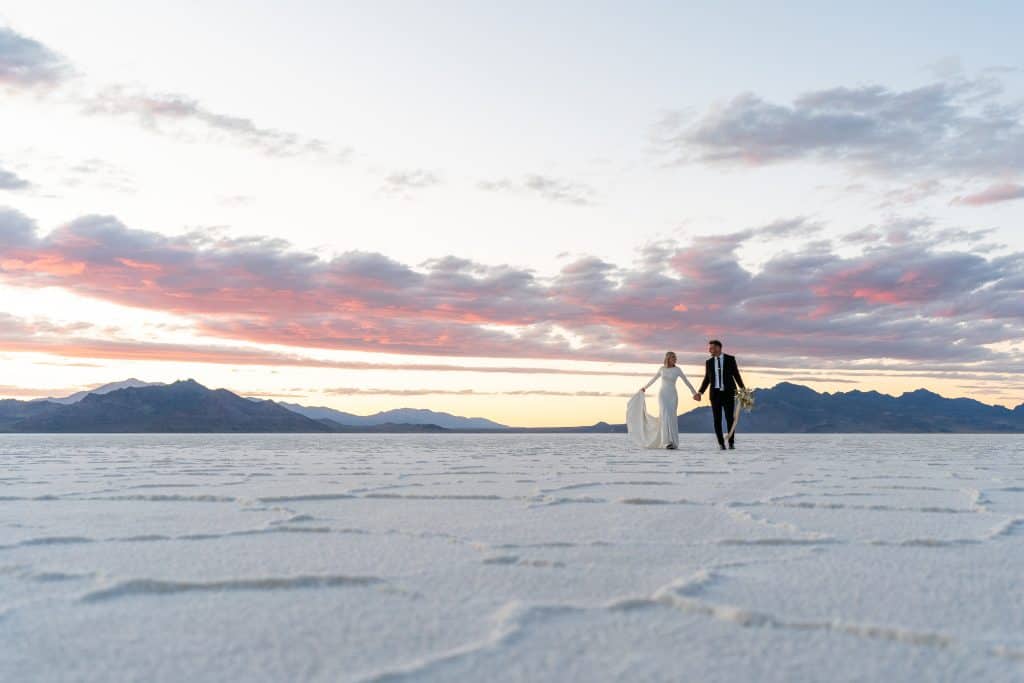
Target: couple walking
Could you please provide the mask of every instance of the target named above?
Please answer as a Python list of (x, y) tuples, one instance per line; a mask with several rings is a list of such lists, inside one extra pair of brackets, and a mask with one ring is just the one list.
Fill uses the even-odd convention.
[[(681, 369), (676, 366), (676, 353), (667, 352), (663, 365), (654, 376), (627, 404), (627, 431), (636, 443), (646, 448), (677, 448), (679, 441), (677, 413), (678, 399), (676, 380), (680, 378), (689, 389), (695, 401), (700, 402), (705, 391), (710, 387), (710, 399), (715, 432), (721, 449), (726, 449), (726, 434), (723, 434), (722, 418), (725, 417), (729, 449), (734, 448), (734, 430), (736, 387), (745, 388), (735, 357), (722, 352), (722, 343), (718, 340), (711, 340), (708, 345), (709, 357), (705, 364), (705, 375), (699, 390), (695, 390)], [(659, 416), (655, 417), (646, 413), (645, 392), (657, 379), (662, 379), (659, 394)]]

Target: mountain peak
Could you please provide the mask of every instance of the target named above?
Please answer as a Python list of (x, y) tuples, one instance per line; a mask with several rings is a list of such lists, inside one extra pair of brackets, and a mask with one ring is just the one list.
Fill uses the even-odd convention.
[(297, 414), (272, 402), (254, 403), (224, 389), (211, 391), (192, 379), (156, 386), (129, 386), (104, 393), (89, 393), (82, 400), (64, 405), (45, 403), (30, 414), (13, 415), (9, 428), (15, 431), (40, 432), (86, 432), (101, 433), (124, 432), (334, 432), (330, 426)]
[(817, 391), (807, 386), (793, 383), (787, 381), (783, 381), (776, 384), (771, 390), (781, 391), (789, 393), (798, 393), (806, 395), (819, 395)]
[(924, 388), (920, 388), (910, 392), (906, 392), (900, 396), (903, 397), (936, 398), (940, 399), (944, 398), (940, 395)]

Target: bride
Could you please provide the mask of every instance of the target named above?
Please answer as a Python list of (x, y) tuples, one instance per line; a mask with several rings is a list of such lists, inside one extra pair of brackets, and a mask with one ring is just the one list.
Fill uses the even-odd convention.
[[(684, 373), (676, 365), (676, 353), (669, 351), (665, 356), (664, 362), (652, 379), (631, 398), (627, 405), (627, 431), (634, 442), (645, 448), (660, 448), (677, 449), (679, 440), (677, 415), (678, 397), (675, 381), (680, 377), (693, 395), (697, 393)], [(645, 390), (660, 378), (661, 384), (658, 398), (660, 414), (657, 418), (646, 413)]]

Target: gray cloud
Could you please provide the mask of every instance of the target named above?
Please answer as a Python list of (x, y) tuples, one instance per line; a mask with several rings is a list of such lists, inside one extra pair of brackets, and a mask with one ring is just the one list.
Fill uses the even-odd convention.
[(0, 206), (0, 246), (5, 244), (18, 247), (35, 244), (37, 227), (34, 221), (17, 210)]
[(131, 174), (118, 166), (102, 159), (93, 157), (84, 159), (72, 164), (66, 169), (63, 184), (69, 187), (75, 187), (87, 185), (125, 193), (133, 193), (138, 189)]
[(125, 116), (133, 118), (142, 126), (154, 132), (187, 137), (190, 130), (200, 131), (251, 147), (269, 156), (278, 157), (313, 156), (335, 161), (347, 161), (351, 153), (349, 148), (335, 148), (321, 140), (282, 130), (257, 126), (250, 118), (212, 111), (196, 100), (185, 95), (168, 93), (156, 94), (120, 85), (107, 87), (98, 94), (83, 101), (83, 111), (90, 115)]
[(880, 204), (880, 208), (898, 207), (902, 205), (907, 205), (948, 192), (948, 188), (946, 184), (936, 178), (930, 178), (914, 182), (885, 191), (883, 195), (883, 200)]
[(742, 94), (714, 108), (692, 122), (679, 117), (662, 122), (658, 140), (663, 150), (683, 162), (763, 165), (783, 161), (805, 159), (841, 164), (857, 170), (867, 170), (886, 174), (923, 173), (960, 177), (991, 176), (1009, 172), (1024, 172), (1024, 125), (1021, 106), (1002, 104), (1000, 82), (990, 77), (975, 79), (957, 79), (899, 92), (876, 85), (851, 88), (842, 87), (806, 93), (789, 104), (775, 104), (751, 93)]
[(578, 206), (587, 206), (595, 203), (597, 194), (593, 188), (587, 185), (566, 180), (538, 174), (530, 174), (519, 180), (505, 178), (494, 180), (486, 180), (478, 183), (479, 189), (491, 192), (503, 192), (531, 194), (552, 202), (561, 203)]
[(414, 170), (398, 171), (385, 176), (381, 190), (385, 193), (398, 196), (408, 196), (410, 192), (438, 185), (442, 182), (438, 173), (423, 169), (412, 169)]
[[(251, 118), (214, 111), (187, 95), (171, 93), (154, 93), (138, 87), (116, 84), (104, 88), (94, 95), (85, 96), (69, 91), (69, 99), (79, 103), (86, 114), (131, 118), (150, 131), (183, 139), (193, 139), (201, 135), (245, 145), (273, 157), (307, 156), (334, 162), (348, 162), (352, 149), (330, 144), (322, 140), (289, 131), (257, 125)], [(0, 27), (0, 84), (13, 88), (56, 87), (63, 85), (75, 71), (65, 59), (45, 45), (5, 27)]]
[(25, 36), (8, 27), (0, 27), (0, 84), (12, 88), (24, 89), (56, 86), (70, 76), (72, 70), (64, 58), (41, 43)]
[(19, 190), (28, 188), (32, 185), (28, 181), (13, 172), (0, 167), (0, 190)]
[(785, 373), (778, 373), (782, 375), (785, 381), (794, 382), (811, 382), (833, 384), (861, 384), (872, 378), (865, 378), (865, 380), (855, 380), (821, 376), (807, 375), (797, 375)]
[(359, 395), (370, 396), (374, 395), (395, 396), (453, 395), (458, 396), (475, 395), (493, 395), (489, 392), (478, 392), (472, 389), (456, 390), (431, 389), (427, 388), (405, 389), (387, 389), (344, 387), (336, 387), (322, 390), (326, 394), (331, 395), (348, 396)]

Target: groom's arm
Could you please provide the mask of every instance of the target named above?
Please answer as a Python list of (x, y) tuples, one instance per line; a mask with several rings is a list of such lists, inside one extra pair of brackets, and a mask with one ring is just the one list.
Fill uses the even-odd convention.
[(741, 377), (738, 367), (738, 363), (734, 356), (733, 358), (734, 378), (737, 385), (741, 388), (745, 388), (745, 385)]
[(711, 381), (710, 376), (710, 364), (706, 362), (705, 365), (705, 375), (699, 390), (697, 393), (699, 394), (703, 394), (707, 388)]

